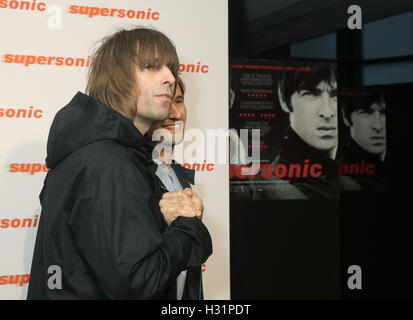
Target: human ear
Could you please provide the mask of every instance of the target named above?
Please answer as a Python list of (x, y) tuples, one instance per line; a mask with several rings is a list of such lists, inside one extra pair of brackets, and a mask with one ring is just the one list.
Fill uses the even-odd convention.
[(287, 113), (290, 113), (291, 112), (287, 105), (287, 104), (284, 100), (282, 96), (280, 87), (278, 87), (278, 96), (279, 102), (283, 111)]
[(344, 124), (348, 127), (351, 127), (351, 124), (349, 120), (347, 119), (343, 108), (342, 107), (341, 112)]

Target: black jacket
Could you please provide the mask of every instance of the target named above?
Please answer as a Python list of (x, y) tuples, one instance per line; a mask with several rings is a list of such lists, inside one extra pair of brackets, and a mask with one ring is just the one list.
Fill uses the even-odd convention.
[[(289, 128), (281, 143), (281, 147), (278, 155), (271, 164), (273, 168), (279, 164), (284, 164), (287, 168), (291, 164), (299, 164), (303, 166), (307, 158), (309, 166), (313, 164), (320, 164), (322, 168), (322, 175), (319, 177), (294, 177), (278, 178), (273, 175), (267, 179), (259, 178), (267, 184), (257, 186), (252, 193), (252, 199), (338, 199), (340, 195), (338, 167), (336, 161), (330, 158), (327, 153), (313, 148), (304, 141), (290, 128)], [(279, 183), (283, 179), (287, 183)]]
[(303, 165), (305, 159), (308, 159), (310, 166), (313, 164), (320, 164), (322, 168), (322, 175), (319, 177), (311, 177), (289, 178), (289, 182), (300, 191), (306, 195), (310, 199), (338, 199), (340, 195), (338, 165), (336, 161), (330, 158), (327, 152), (315, 149), (300, 138), (296, 132), (291, 128), (289, 128), (281, 143), (281, 148), (278, 156), (272, 163), (273, 167), (280, 163), (285, 164), (287, 166), (291, 164), (299, 164)]
[[(374, 174), (347, 174), (341, 177), (340, 183), (343, 191), (361, 191), (359, 190), (378, 192), (385, 192), (387, 189), (387, 177), (385, 161), (380, 160), (380, 155), (376, 155), (368, 152), (363, 149), (350, 137), (349, 140), (345, 145), (343, 154), (340, 160), (340, 165), (345, 165), (349, 167), (352, 165), (361, 165), (362, 161), (367, 165), (374, 165)], [(348, 185), (351, 178), (352, 184)]]
[[(199, 219), (180, 217), (167, 227), (158, 205), (162, 192), (157, 178), (151, 153), (153, 146), (149, 139), (142, 136), (129, 120), (95, 100), (79, 92), (70, 103), (57, 113), (49, 133), (46, 164), (49, 169), (40, 196), (42, 210), (36, 240), (27, 299), (176, 299), (175, 285), (178, 274), (189, 267), (200, 266), (212, 252), (211, 238), (207, 229)], [(60, 267), (62, 276), (61, 289), (50, 286), (51, 275), (47, 270), (52, 265)]]

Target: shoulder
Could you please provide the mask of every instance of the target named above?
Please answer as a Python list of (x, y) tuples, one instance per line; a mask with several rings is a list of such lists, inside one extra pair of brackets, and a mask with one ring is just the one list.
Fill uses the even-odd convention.
[(108, 161), (119, 160), (128, 158), (130, 151), (125, 147), (115, 141), (110, 139), (101, 140), (95, 141), (84, 146), (78, 150), (79, 155), (87, 155), (92, 160), (100, 159), (102, 161)]
[(104, 140), (96, 141), (85, 146), (78, 150), (79, 151), (77, 156), (85, 163), (92, 173), (96, 173), (97, 174), (109, 171), (113, 171), (120, 172), (118, 171), (133, 173), (134, 175), (141, 174), (144, 169), (144, 163), (135, 154), (132, 148), (128, 148), (112, 140), (108, 139)]

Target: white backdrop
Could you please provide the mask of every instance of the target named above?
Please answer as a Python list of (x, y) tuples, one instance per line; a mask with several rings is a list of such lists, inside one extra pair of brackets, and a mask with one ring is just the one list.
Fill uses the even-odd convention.
[[(168, 35), (176, 46), (182, 69), (188, 65), (195, 65), (194, 71), (185, 69), (182, 73), (187, 90), (185, 98), (188, 111), (188, 128), (199, 128), (205, 133), (207, 129), (228, 128), (228, 102), (227, 75), (228, 71), (227, 2), (220, 0), (145, 0), (135, 1), (85, 0), (17, 1), (0, 1), (1, 40), (0, 45), (0, 238), (0, 299), (25, 299), (38, 220), (41, 210), (38, 198), (46, 174), (43, 168), (45, 162), (47, 136), (55, 113), (70, 101), (76, 92), (85, 90), (87, 67), (76, 63), (76, 58), (83, 58), (86, 66), (90, 54), (98, 40), (119, 28), (134, 25), (152, 26)], [(203, 274), (205, 299), (229, 299), (229, 197), (227, 165), (215, 164), (212, 171), (202, 170), (197, 173), (195, 190), (203, 199), (205, 207), (204, 222), (210, 231), (213, 240), (214, 252), (207, 262)], [(99, 10), (99, 15), (91, 16), (73, 13), (79, 10), (81, 6), (106, 8), (110, 10)], [(136, 18), (137, 11), (145, 11), (145, 18)]]

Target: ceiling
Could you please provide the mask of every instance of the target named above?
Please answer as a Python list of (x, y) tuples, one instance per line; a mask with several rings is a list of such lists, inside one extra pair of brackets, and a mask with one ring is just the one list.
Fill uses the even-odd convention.
[(362, 19), (363, 23), (369, 22), (407, 11), (413, 10), (413, 0), (408, 0), (229, 0), (229, 25), (230, 57), (243, 57), (258, 56), (286, 46), (347, 28), (347, 20), (352, 15), (347, 13), (348, 6), (356, 4), (362, 8)]

